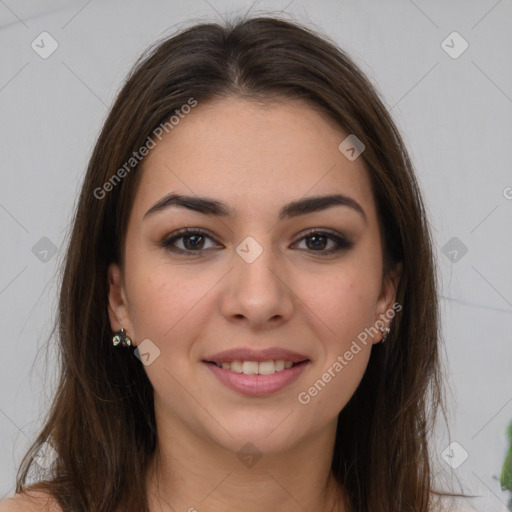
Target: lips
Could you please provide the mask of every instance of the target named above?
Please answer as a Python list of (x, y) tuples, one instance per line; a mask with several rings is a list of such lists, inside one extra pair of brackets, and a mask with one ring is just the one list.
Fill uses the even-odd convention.
[(246, 348), (240, 348), (221, 352), (207, 357), (202, 361), (221, 382), (233, 390), (246, 395), (257, 396), (264, 396), (278, 391), (293, 383), (306, 369), (311, 361), (305, 355), (284, 349), (276, 348), (257, 350)]

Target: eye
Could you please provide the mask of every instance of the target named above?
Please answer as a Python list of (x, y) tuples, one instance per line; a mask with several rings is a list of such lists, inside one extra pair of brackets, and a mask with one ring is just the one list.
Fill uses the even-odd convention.
[(207, 246), (206, 241), (209, 240), (215, 242), (211, 236), (204, 231), (196, 229), (184, 228), (172, 234), (163, 240), (160, 245), (167, 250), (180, 253), (194, 253), (205, 250), (221, 247), (215, 243), (210, 247)]
[[(222, 248), (209, 234), (203, 230), (190, 228), (184, 228), (173, 233), (160, 242), (160, 246), (169, 251), (184, 254), (198, 254), (203, 251)], [(311, 229), (292, 245), (295, 246), (306, 245), (298, 248), (305, 251), (317, 253), (322, 256), (338, 252), (345, 249), (350, 249), (355, 244), (337, 232)], [(208, 247), (208, 240), (210, 244)]]
[(316, 230), (311, 230), (306, 235), (301, 237), (294, 245), (304, 242), (306, 247), (298, 247), (304, 249), (310, 252), (316, 252), (322, 255), (335, 253), (345, 249), (350, 249), (354, 244), (342, 235), (335, 232)]

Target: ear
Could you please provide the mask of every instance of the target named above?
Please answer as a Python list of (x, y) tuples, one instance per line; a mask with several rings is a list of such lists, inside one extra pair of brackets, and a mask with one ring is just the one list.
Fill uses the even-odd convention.
[(109, 287), (108, 298), (108, 312), (112, 331), (115, 332), (123, 328), (128, 336), (135, 342), (135, 334), (129, 313), (128, 303), (124, 286), (122, 270), (119, 265), (115, 263), (111, 263), (108, 268), (108, 283)]
[[(378, 298), (376, 312), (377, 316), (375, 320), (375, 326), (378, 330), (380, 327), (389, 328), (396, 313), (402, 309), (402, 305), (396, 303), (396, 294), (401, 277), (403, 268), (402, 263), (397, 263), (394, 267), (387, 272), (382, 281), (382, 285), (381, 292)], [(381, 342), (384, 336), (380, 329), (377, 334), (373, 336), (374, 343)]]

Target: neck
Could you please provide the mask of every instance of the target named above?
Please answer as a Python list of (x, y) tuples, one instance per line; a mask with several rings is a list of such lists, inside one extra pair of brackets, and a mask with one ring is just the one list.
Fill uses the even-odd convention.
[(330, 473), (335, 431), (335, 423), (322, 432), (317, 432), (311, 439), (301, 441), (299, 445), (277, 454), (259, 454), (254, 458), (239, 455), (190, 432), (187, 428), (175, 424), (165, 432), (159, 432), (159, 442), (148, 471), (147, 483), (149, 507), (150, 512), (184, 511), (189, 512), (225, 512), (242, 509), (246, 512), (259, 512), (263, 510), (275, 510), (281, 512), (295, 512), (299, 510), (316, 510), (324, 512), (345, 512), (342, 488)]

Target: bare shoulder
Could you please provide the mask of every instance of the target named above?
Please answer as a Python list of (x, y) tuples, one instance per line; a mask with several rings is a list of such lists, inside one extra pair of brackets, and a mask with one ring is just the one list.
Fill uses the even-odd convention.
[(0, 512), (62, 512), (61, 508), (50, 494), (40, 491), (31, 491), (30, 494), (16, 494), (15, 496), (0, 502)]

